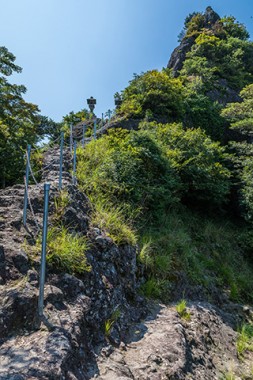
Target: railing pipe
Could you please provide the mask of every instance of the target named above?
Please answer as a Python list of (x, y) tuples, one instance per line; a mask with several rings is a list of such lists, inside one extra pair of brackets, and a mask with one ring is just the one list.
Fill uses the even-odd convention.
[(28, 189), (29, 177), (30, 159), (31, 149), (31, 145), (28, 144), (27, 147), (26, 167), (25, 182), (25, 187), (24, 200), (23, 217), (23, 222), (24, 226), (26, 226), (27, 214), (28, 196)]
[(62, 186), (62, 177), (63, 161), (63, 153), (64, 137), (64, 132), (61, 132), (60, 147), (60, 159), (59, 176), (59, 190), (61, 190)]
[(73, 163), (73, 183), (75, 186), (76, 182), (76, 151), (77, 145), (75, 140), (74, 143), (74, 148)]
[(43, 223), (43, 228), (42, 241), (41, 262), (40, 269), (39, 290), (38, 311), (39, 317), (43, 317), (44, 299), (44, 286), (45, 282), (46, 260), (46, 250), (47, 240), (48, 218), (48, 212), (49, 198), (50, 184), (46, 183), (44, 185), (44, 202)]

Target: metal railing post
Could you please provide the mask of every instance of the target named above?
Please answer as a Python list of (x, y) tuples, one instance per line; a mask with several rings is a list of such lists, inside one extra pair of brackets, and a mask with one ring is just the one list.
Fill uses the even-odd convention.
[(75, 186), (76, 183), (76, 151), (77, 145), (75, 140), (74, 142), (74, 148), (73, 163), (73, 181), (72, 181)]
[(41, 261), (40, 270), (39, 289), (38, 310), (39, 317), (43, 317), (44, 299), (44, 287), (45, 281), (46, 259), (46, 250), (47, 240), (48, 218), (48, 214), (49, 196), (50, 184), (46, 183), (44, 185), (44, 204), (43, 221), (43, 225), (42, 244)]
[(27, 191), (28, 191), (29, 173), (30, 161), (31, 145), (28, 144), (27, 147), (26, 167), (25, 182), (25, 187), (24, 200), (23, 217), (23, 222), (24, 226), (26, 226), (27, 214), (28, 196)]
[(60, 149), (60, 160), (59, 177), (59, 190), (61, 190), (62, 186), (62, 175), (63, 159), (63, 153), (64, 137), (64, 132), (61, 132)]
[(86, 131), (86, 125), (84, 122), (83, 126), (83, 130), (82, 143), (82, 147), (84, 148), (85, 135)]
[(70, 152), (72, 155), (73, 145), (73, 127), (71, 122), (70, 127)]
[(93, 134), (94, 138), (95, 140), (96, 138), (97, 124), (97, 121), (95, 117), (94, 124), (94, 136)]

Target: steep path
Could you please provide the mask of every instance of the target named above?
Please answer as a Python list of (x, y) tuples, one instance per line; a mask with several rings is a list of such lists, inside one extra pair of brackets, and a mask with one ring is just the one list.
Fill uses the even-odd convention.
[(181, 319), (173, 306), (168, 307), (156, 304), (149, 308), (149, 313), (145, 320), (131, 326), (123, 343), (108, 356), (106, 350), (98, 359), (98, 371), (91, 379), (104, 380), (160, 380), (167, 379), (218, 380), (225, 379), (225, 375), (232, 369), (238, 373), (243, 373), (246, 378), (250, 379), (250, 364), (253, 356), (249, 354), (246, 364), (238, 360), (236, 349), (236, 342), (237, 334), (234, 328), (236, 324), (236, 317), (207, 303), (191, 303), (189, 309), (191, 316), (190, 322)]

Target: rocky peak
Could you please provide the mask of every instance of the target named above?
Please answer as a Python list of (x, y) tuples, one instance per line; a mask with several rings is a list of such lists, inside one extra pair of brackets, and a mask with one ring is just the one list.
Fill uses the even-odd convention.
[[(172, 69), (175, 76), (177, 76), (179, 71), (182, 69), (184, 61), (186, 57), (186, 55), (191, 49), (194, 43), (197, 36), (198, 35), (194, 35), (187, 37), (187, 36), (183, 38), (179, 46), (175, 48), (173, 52), (167, 65), (167, 69), (168, 68)], [(205, 11), (203, 15), (203, 28), (210, 29), (212, 29), (216, 23), (220, 20), (220, 16), (213, 10), (211, 6), (208, 6)]]
[(204, 27), (207, 28), (211, 29), (214, 25), (216, 22), (220, 20), (220, 16), (213, 10), (211, 6), (208, 6), (205, 11), (204, 16)]

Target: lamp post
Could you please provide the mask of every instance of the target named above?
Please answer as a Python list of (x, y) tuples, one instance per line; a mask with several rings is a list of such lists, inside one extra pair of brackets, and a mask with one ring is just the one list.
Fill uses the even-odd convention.
[(88, 100), (87, 98), (87, 103), (92, 114), (95, 113), (93, 112), (96, 104), (96, 99), (91, 96)]
[(91, 114), (92, 112), (94, 123), (94, 134), (93, 132), (94, 139), (96, 139), (96, 135), (97, 123), (96, 115), (94, 114), (94, 110), (96, 103), (96, 99), (91, 96), (88, 100), (87, 98), (87, 103), (89, 107)]

